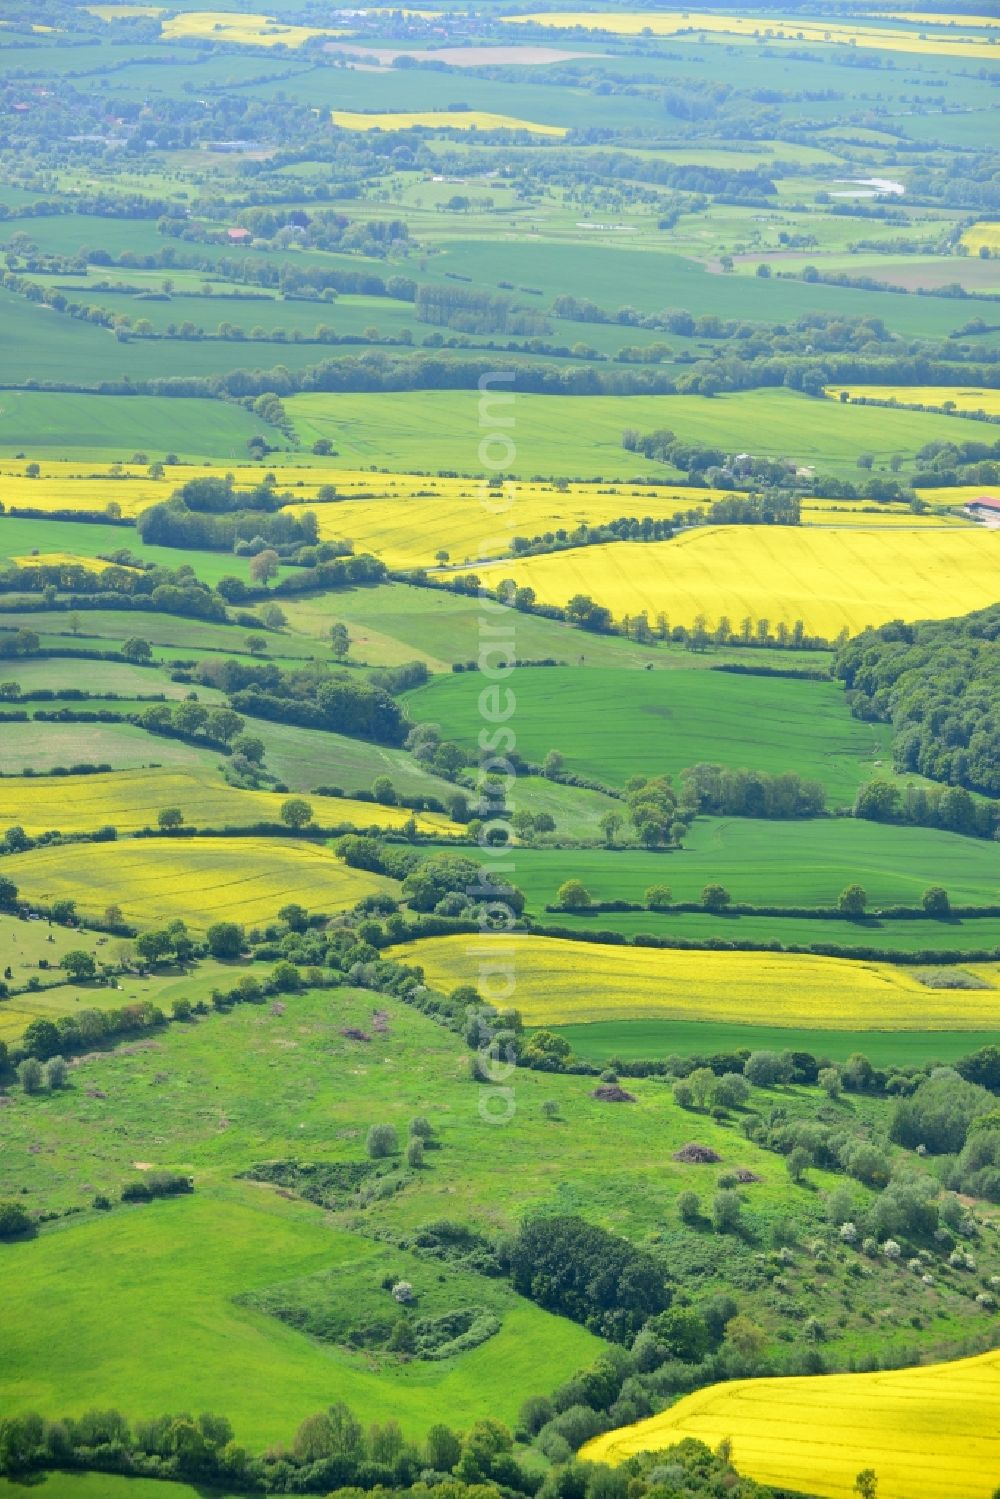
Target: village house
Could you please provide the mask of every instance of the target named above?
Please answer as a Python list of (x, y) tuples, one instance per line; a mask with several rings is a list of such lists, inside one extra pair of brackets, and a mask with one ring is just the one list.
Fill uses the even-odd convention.
[(1000, 528), (1000, 498), (985, 495), (981, 495), (964, 503), (964, 511), (970, 518), (979, 521), (992, 528)]

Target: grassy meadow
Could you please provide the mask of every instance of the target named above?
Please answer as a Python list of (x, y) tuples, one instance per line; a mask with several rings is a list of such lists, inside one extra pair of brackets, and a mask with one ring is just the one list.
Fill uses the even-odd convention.
[[(317, 1341), (246, 1302), (309, 1294), (310, 1283), (329, 1284), (328, 1303), (337, 1316), (377, 1296), (388, 1251), (370, 1238), (373, 1225), (396, 1232), (425, 1223), (447, 1200), (449, 1215), (504, 1227), (533, 1206), (549, 1202), (647, 1240), (660, 1231), (678, 1191), (704, 1183), (704, 1168), (670, 1159), (691, 1134), (693, 1120), (655, 1080), (633, 1084), (639, 1107), (612, 1110), (590, 1098), (588, 1079), (519, 1073), (516, 1112), (504, 1135), (504, 1151), (482, 1156), (482, 1122), (463, 1065), (462, 1043), (427, 1020), (387, 1000), (390, 1032), (373, 1048), (343, 1035), (344, 1027), (369, 1024), (373, 996), (341, 988), (172, 1027), (154, 1043), (85, 1059), (63, 1094), (18, 1102), (4, 1117), (9, 1141), (0, 1178), (22, 1180), (37, 1203), (81, 1205), (148, 1164), (169, 1164), (195, 1175), (193, 1198), (90, 1214), (9, 1250), (21, 1269), (9, 1302), (2, 1390), (6, 1408), (123, 1403), (136, 1413), (210, 1403), (236, 1346), (248, 1371), (226, 1403), (238, 1435), (279, 1440), (305, 1412), (344, 1396), (365, 1420), (394, 1415), (410, 1434), (425, 1431), (447, 1397), (467, 1422), (486, 1412), (512, 1420), (523, 1388), (544, 1388), (595, 1357), (602, 1345), (585, 1330), (491, 1286), (486, 1294), (502, 1310), (501, 1331), (477, 1349), (435, 1364), (376, 1359)], [(398, 1122), (427, 1111), (440, 1143), (420, 1173), (389, 1162), (396, 1189), (369, 1204), (359, 1197), (324, 1218), (308, 1205), (233, 1176), (255, 1161), (295, 1156), (328, 1161), (358, 1160), (368, 1122), (376, 1116)], [(760, 1177), (747, 1208), (748, 1232), (760, 1236), (795, 1203), (807, 1221), (819, 1222), (822, 1207), (813, 1194), (790, 1186), (773, 1158), (733, 1128), (699, 1117), (698, 1137), (717, 1150), (724, 1165), (747, 1167)], [(106, 1319), (70, 1271), (82, 1248), (106, 1263), (122, 1318), (122, 1358), (106, 1358)], [(915, 1281), (902, 1298), (941, 1336), (974, 1324), (974, 1309), (951, 1287), (931, 1296)], [(59, 1349), (55, 1334), (66, 1304), (49, 1289), (76, 1284), (72, 1349)], [(721, 1254), (720, 1269), (735, 1252), (694, 1228), (683, 1232), (684, 1255)], [(756, 1291), (747, 1299), (775, 1337), (785, 1318)], [(410, 1269), (422, 1290), (435, 1263), (400, 1253), (389, 1262)], [(844, 1348), (856, 1346), (865, 1323), (849, 1321), (835, 1336)], [(796, 1297), (808, 1288), (808, 1263), (788, 1272)], [(880, 1329), (889, 1345), (906, 1337), (902, 1318)], [(820, 1304), (835, 1306), (841, 1283), (838, 1271)], [(861, 1106), (847, 1099), (838, 1107), (847, 1122)], [(470, 1290), (457, 1272), (452, 1303)], [(152, 1339), (159, 1351), (156, 1361), (140, 1357)], [(874, 1291), (861, 1288), (858, 1308), (869, 1306)], [(557, 1103), (556, 1118), (541, 1109), (547, 1099)]]

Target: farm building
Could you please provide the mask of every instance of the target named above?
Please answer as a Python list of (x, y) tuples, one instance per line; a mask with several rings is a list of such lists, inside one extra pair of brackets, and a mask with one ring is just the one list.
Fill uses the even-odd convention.
[(965, 503), (964, 508), (965, 512), (970, 518), (981, 521), (991, 527), (1000, 528), (1000, 498), (982, 495)]

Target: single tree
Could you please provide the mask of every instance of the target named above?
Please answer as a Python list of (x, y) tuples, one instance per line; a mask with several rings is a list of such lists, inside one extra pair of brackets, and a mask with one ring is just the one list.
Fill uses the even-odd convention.
[(309, 802), (300, 797), (291, 797), (284, 801), (280, 810), (281, 820), (291, 829), (301, 829), (311, 822), (313, 817), (313, 810)]
[(72, 982), (82, 982), (92, 979), (96, 972), (96, 963), (93, 955), (87, 951), (74, 949), (65, 953), (61, 961), (61, 965)]
[(838, 909), (843, 913), (852, 917), (858, 917), (864, 914), (868, 899), (866, 891), (857, 883), (844, 888), (838, 899)]
[(805, 1172), (812, 1163), (812, 1159), (808, 1150), (801, 1146), (797, 1146), (786, 1156), (786, 1167), (789, 1177), (793, 1183), (799, 1184), (803, 1179)]
[(284, 611), (277, 603), (268, 602), (260, 612), (260, 616), (265, 626), (271, 630), (279, 630), (287, 624), (287, 617)]
[(243, 948), (244, 934), (243, 927), (231, 921), (223, 921), (211, 925), (206, 932), (206, 940), (210, 954), (217, 959), (235, 959), (239, 957)]
[(925, 890), (922, 897), (922, 905), (925, 912), (929, 915), (935, 917), (945, 917), (951, 912), (950, 899), (946, 890), (939, 886), (932, 886)]
[(564, 769), (565, 758), (561, 752), (554, 750), (550, 750), (545, 757), (543, 764), (543, 774), (550, 779), (557, 779)]
[(345, 661), (351, 646), (351, 638), (345, 624), (330, 625), (330, 647), (338, 661)]
[(608, 847), (613, 847), (617, 836), (624, 822), (623, 815), (614, 810), (609, 810), (599, 819), (599, 825)]
[(180, 827), (184, 821), (184, 815), (179, 807), (167, 807), (160, 810), (157, 815), (158, 826), (163, 830), (172, 830)]
[(557, 904), (568, 909), (583, 909), (589, 907), (592, 903), (590, 894), (581, 882), (576, 879), (570, 879), (563, 883), (557, 891)]
[(256, 584), (266, 585), (277, 572), (279, 567), (279, 558), (277, 552), (272, 549), (265, 549), (251, 559), (249, 569), (251, 578)]
[(719, 911), (724, 909), (731, 903), (731, 897), (729, 891), (719, 883), (709, 883), (703, 889), (701, 896), (701, 902), (706, 909), (712, 911)]

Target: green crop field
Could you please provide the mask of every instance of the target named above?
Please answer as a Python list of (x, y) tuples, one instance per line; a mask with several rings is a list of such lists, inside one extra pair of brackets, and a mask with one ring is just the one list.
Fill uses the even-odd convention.
[(567, 1040), (576, 1056), (603, 1064), (613, 1057), (622, 1060), (664, 1058), (674, 1054), (703, 1057), (764, 1047), (779, 1050), (803, 1048), (820, 1057), (842, 1062), (860, 1051), (880, 1067), (927, 1062), (946, 1064), (968, 1054), (969, 1049), (992, 1043), (993, 1032), (848, 1032), (674, 1021), (628, 1020), (555, 1027), (556, 1032)]
[(218, 460), (245, 460), (247, 441), (265, 426), (237, 407), (206, 400), (135, 395), (128, 397), (81, 394), (5, 391), (1, 395), (0, 452), (8, 456), (21, 451), (35, 460), (49, 456), (127, 460), (137, 451), (147, 452), (152, 459), (173, 451), (184, 458), (214, 457)]
[(808, 917), (776, 917), (756, 915), (685, 913), (675, 914), (641, 913), (596, 913), (592, 915), (547, 915), (540, 919), (579, 934), (598, 931), (616, 932), (628, 937), (647, 935), (671, 940), (709, 942), (723, 946), (745, 942), (763, 945), (775, 944), (793, 949), (834, 947), (839, 949), (866, 948), (889, 954), (900, 954), (984, 952), (994, 956), (1000, 954), (1000, 918), (953, 918), (945, 921), (912, 919), (895, 921), (873, 914), (854, 921)]
[[(954, 905), (1000, 905), (1000, 848), (994, 843), (930, 829), (895, 827), (859, 820), (833, 819), (781, 822), (735, 818), (697, 817), (677, 851), (649, 852), (632, 849), (580, 850), (574, 854), (573, 871), (595, 901), (623, 900), (642, 901), (647, 887), (666, 883), (677, 902), (695, 902), (708, 882), (723, 883), (736, 903), (796, 906), (834, 906), (841, 889), (856, 881), (865, 888), (872, 906), (919, 905), (924, 890), (933, 883), (947, 887)], [(554, 898), (566, 875), (566, 862), (558, 849), (517, 848), (517, 879), (536, 915)], [(533, 781), (520, 781), (510, 800), (519, 805), (518, 792)]]
[(12, 4), (0, 20), (0, 1026), (0, 1499), (246, 1499), (290, 1493), (338, 1499), (782, 1499), (993, 1499), (1000, 1206), (1000, 610), (991, 504), (1000, 501), (996, 16), (815, 5), (804, 12), (558, 12), (440, 0), (432, 8), (104, 4)]
[[(516, 458), (509, 466), (512, 473), (525, 477), (539, 472), (583, 478), (659, 473), (673, 477), (662, 465), (621, 449), (621, 433), (627, 426), (645, 431), (667, 426), (684, 440), (738, 450), (751, 447), (757, 453), (818, 466), (823, 472), (854, 471), (858, 455), (869, 450), (883, 460), (898, 452), (906, 460), (930, 440), (977, 440), (982, 430), (972, 421), (905, 411), (864, 408), (858, 411), (781, 390), (748, 392), (710, 399), (699, 396), (522, 396), (516, 406)], [(409, 392), (389, 398), (381, 395), (295, 396), (286, 403), (301, 441), (330, 438), (346, 463), (361, 466), (375, 462), (392, 470), (475, 472), (481, 431), (479, 403), (461, 392)]]
[[(653, 672), (622, 678), (606, 670), (524, 669), (517, 674), (515, 723), (518, 749), (529, 760), (539, 764), (553, 748), (565, 756), (567, 769), (621, 787), (631, 774), (677, 774), (682, 768), (703, 761), (776, 773), (791, 771), (823, 782), (832, 807), (850, 802), (858, 785), (891, 765), (885, 728), (851, 719), (839, 684), (690, 671)], [(461, 678), (439, 678), (408, 696), (412, 718), (440, 723), (445, 733), (466, 744), (471, 742), (477, 702)]]

